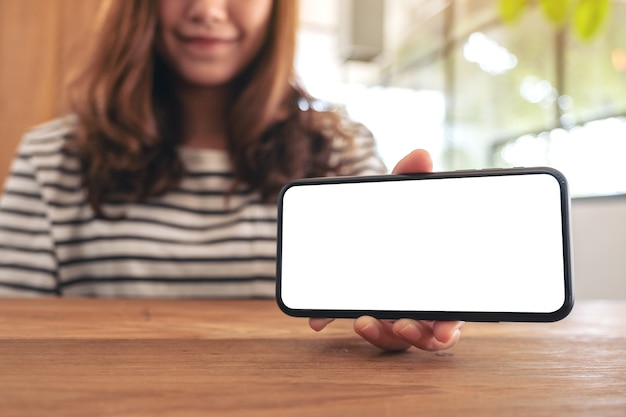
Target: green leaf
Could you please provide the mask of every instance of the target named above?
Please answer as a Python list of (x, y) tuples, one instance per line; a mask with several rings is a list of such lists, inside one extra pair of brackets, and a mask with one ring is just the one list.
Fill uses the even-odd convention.
[(499, 3), (500, 14), (502, 18), (505, 23), (511, 23), (518, 19), (524, 11), (528, 4), (528, 0), (500, 0)]
[(579, 37), (583, 40), (590, 40), (598, 31), (608, 16), (610, 7), (610, 0), (579, 0), (574, 16), (574, 28)]
[(550, 21), (557, 25), (561, 25), (565, 22), (569, 15), (570, 6), (572, 2), (571, 0), (540, 0), (539, 2), (541, 9)]

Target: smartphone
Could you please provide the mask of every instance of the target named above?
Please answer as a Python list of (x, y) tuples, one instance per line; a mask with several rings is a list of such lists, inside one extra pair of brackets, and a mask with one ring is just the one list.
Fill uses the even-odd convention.
[(297, 180), (285, 186), (279, 196), (278, 209), (277, 264), (276, 298), (281, 311), (296, 317), (352, 318), (368, 315), (383, 319), (411, 318), (425, 320), (504, 321), (546, 322), (557, 321), (567, 316), (573, 307), (572, 268), (569, 207), (570, 201), (566, 178), (556, 169), (539, 167), (458, 171), (421, 174), (321, 178)]

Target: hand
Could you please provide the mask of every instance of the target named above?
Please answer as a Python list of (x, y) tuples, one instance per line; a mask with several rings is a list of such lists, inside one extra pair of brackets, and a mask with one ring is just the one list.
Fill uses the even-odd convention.
[[(420, 349), (430, 351), (437, 351), (447, 349), (454, 346), (460, 338), (460, 332), (463, 322), (445, 321), (418, 321), (410, 319), (390, 320), (380, 320), (367, 316), (362, 316), (354, 321), (354, 331), (373, 345), (387, 351), (402, 351), (414, 346)], [(320, 331), (335, 319), (310, 318), (309, 323), (311, 328), (316, 331)]]
[[(460, 337), (460, 332), (463, 322), (443, 321), (418, 321), (410, 319), (390, 320), (380, 320), (367, 316), (362, 316), (354, 321), (354, 331), (373, 345), (388, 351), (396, 351), (405, 350), (412, 346), (429, 351), (436, 351), (446, 349), (455, 345)], [(432, 171), (432, 160), (428, 152), (421, 150), (415, 150), (398, 162), (393, 171), (394, 174), (426, 172)], [(310, 318), (309, 323), (311, 328), (316, 331), (320, 331), (335, 319), (328, 319)]]

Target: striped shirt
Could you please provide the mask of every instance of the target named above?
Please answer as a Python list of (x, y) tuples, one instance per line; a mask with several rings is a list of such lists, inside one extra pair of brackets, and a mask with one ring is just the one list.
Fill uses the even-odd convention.
[[(244, 185), (231, 192), (234, 179), (226, 151), (179, 149), (180, 154), (187, 171), (177, 188), (163, 196), (151, 198), (141, 203), (111, 203), (104, 206), (105, 213), (124, 213), (123, 219), (101, 219), (95, 217), (82, 188), (79, 162), (76, 156), (63, 149), (72, 127), (61, 118), (33, 129), (25, 135), (11, 169), (0, 203), (0, 296), (37, 296), (44, 295), (121, 297), (273, 297), (275, 289), (276, 225), (277, 218), (276, 205), (263, 202), (257, 192)], [(354, 162), (352, 175), (366, 175), (386, 172), (376, 152), (374, 140), (364, 127), (352, 151), (338, 145), (333, 150), (333, 158), (351, 158)]]

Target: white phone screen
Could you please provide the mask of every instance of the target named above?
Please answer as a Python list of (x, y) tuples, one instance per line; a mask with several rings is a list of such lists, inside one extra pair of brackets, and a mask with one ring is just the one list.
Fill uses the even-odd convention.
[(366, 178), (333, 183), (306, 182), (287, 187), (281, 197), (279, 218), (278, 299), (288, 310), (360, 311), (478, 312), (485, 313), (509, 312), (551, 314), (569, 303), (569, 228), (567, 211), (568, 203), (564, 179), (549, 172), (529, 172), (522, 170), (477, 172), (467, 176), (420, 176), (380, 181)]

